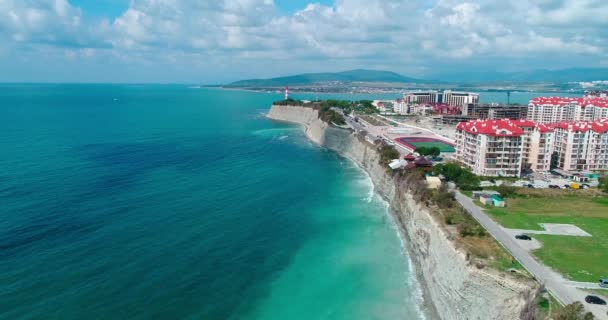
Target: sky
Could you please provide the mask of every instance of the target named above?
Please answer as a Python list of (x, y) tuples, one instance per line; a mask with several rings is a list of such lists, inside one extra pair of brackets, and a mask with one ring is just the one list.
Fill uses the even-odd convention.
[(608, 0), (325, 0), (313, 2), (303, 0), (0, 0), (0, 82), (132, 82), (220, 84), (248, 78), (263, 78), (309, 72), (341, 71), (362, 68), (394, 71), (411, 77), (436, 78), (440, 73), (513, 71), (578, 67), (608, 67)]

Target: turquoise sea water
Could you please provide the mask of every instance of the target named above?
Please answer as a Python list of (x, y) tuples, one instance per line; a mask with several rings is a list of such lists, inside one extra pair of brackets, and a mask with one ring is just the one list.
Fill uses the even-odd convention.
[(270, 121), (261, 116), (280, 95), (208, 89), (191, 89), (183, 86), (44, 85), (0, 85), (0, 319), (419, 319), (422, 301), (405, 252), (383, 201), (373, 194), (369, 178), (351, 162), (308, 142), (298, 127)]

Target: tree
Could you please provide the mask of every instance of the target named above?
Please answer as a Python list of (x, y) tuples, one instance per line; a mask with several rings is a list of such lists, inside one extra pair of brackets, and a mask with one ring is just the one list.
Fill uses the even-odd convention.
[(504, 184), (501, 184), (501, 185), (497, 187), (496, 191), (500, 193), (500, 194), (503, 198), (507, 198), (512, 196), (516, 194), (517, 190), (517, 188), (512, 186), (508, 186)]
[(421, 147), (419, 147), (415, 149), (416, 152), (423, 156), (428, 154), (428, 148), (423, 146)]
[(436, 147), (432, 147), (431, 149), (430, 147), (429, 155), (434, 158), (438, 157), (441, 153), (441, 152), (440, 148)]
[(421, 146), (423, 147), (417, 147), (415, 151), (421, 155), (423, 156), (427, 156), (436, 157), (440, 155), (441, 151), (438, 147), (427, 147)]
[(463, 168), (459, 165), (455, 163), (449, 163), (445, 164), (439, 164), (434, 166), (432, 171), (434, 175), (443, 175), (447, 181), (455, 182), (462, 190), (472, 190), (479, 189), (480, 179), (469, 170), (470, 169)]
[(571, 304), (565, 306), (558, 311), (555, 317), (555, 320), (593, 320), (594, 318), (593, 314), (589, 312), (585, 313), (583, 304), (577, 301)]

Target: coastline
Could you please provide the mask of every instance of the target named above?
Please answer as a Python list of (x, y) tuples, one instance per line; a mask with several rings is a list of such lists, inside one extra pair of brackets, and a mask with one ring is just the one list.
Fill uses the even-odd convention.
[(319, 119), (317, 111), (311, 108), (288, 106), (273, 106), (267, 117), (273, 120), (293, 123), (301, 125), (307, 138), (317, 144), (327, 148), (354, 162), (371, 177), (375, 192), (389, 204), (390, 214), (398, 229), (400, 237), (404, 238), (409, 258), (423, 294), (423, 308), (426, 316), (432, 319), (513, 319), (517, 318), (529, 299), (529, 293), (535, 289), (535, 284), (514, 279), (511, 275), (486, 268), (480, 268), (470, 261), (468, 254), (459, 248), (432, 215), (429, 208), (417, 203), (409, 193), (400, 186), (395, 181), (378, 162), (379, 156), (374, 147), (355, 137), (350, 130), (331, 127)]
[[(430, 293), (428, 289), (425, 285), (424, 278), (419, 271), (415, 260), (415, 256), (411, 254), (412, 250), (409, 244), (404, 224), (399, 221), (399, 217), (392, 207), (390, 201), (380, 193), (376, 192), (376, 187), (370, 174), (361, 164), (354, 159), (336, 152), (337, 155), (350, 161), (367, 176), (371, 185), (371, 196), (378, 196), (386, 206), (386, 214), (390, 220), (391, 225), (394, 229), (400, 241), (408, 265), (408, 269), (412, 272), (410, 275), (414, 281), (411, 282), (413, 289), (421, 296), (416, 298), (422, 303), (416, 306), (416, 307), (423, 319), (440, 319), (439, 315), (432, 301)], [(319, 146), (323, 148), (320, 144)]]
[[(416, 261), (415, 255), (411, 254), (413, 250), (408, 239), (405, 225), (391, 204), (391, 201), (384, 194), (377, 192), (377, 188), (369, 171), (365, 169), (362, 163), (353, 157), (344, 154), (328, 148), (334, 152), (339, 156), (349, 160), (357, 166), (370, 180), (373, 195), (380, 197), (387, 207), (387, 213), (392, 225), (395, 229), (399, 238), (402, 247), (405, 252), (410, 271), (415, 279), (415, 288), (421, 296), (422, 304), (417, 307), (424, 319), (439, 319), (441, 318), (432, 300), (432, 296), (423, 276), (419, 269), (419, 262)], [(310, 127), (303, 123), (295, 121), (283, 120), (279, 120), (268, 115), (267, 118), (275, 121), (279, 121), (298, 125), (303, 128), (306, 136), (309, 140), (321, 147), (326, 148), (317, 138), (311, 134)]]

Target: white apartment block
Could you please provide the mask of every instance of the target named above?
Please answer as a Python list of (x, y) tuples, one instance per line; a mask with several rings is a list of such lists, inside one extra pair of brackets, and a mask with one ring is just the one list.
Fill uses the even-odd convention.
[(528, 120), (475, 120), (461, 123), (457, 126), (456, 141), (456, 160), (468, 167), (477, 175), (492, 176), (520, 176), (522, 169), (530, 169), (537, 172), (545, 172), (551, 170), (551, 157), (555, 151), (558, 161), (558, 168), (572, 172), (577, 171), (608, 172), (608, 118), (594, 122), (585, 121), (579, 122), (560, 122), (553, 124), (537, 124)]
[(569, 171), (580, 171), (603, 172), (608, 171), (608, 119), (604, 119), (596, 122), (563, 122), (554, 125), (554, 151), (557, 152), (558, 160), (558, 166), (564, 170)]
[(527, 119), (539, 123), (555, 123), (565, 121), (593, 121), (608, 117), (608, 99), (604, 98), (591, 97), (585, 98), (557, 97), (538, 97), (531, 100), (528, 106)]
[(523, 130), (508, 120), (475, 120), (467, 122), (462, 122), (458, 124), (456, 132), (456, 160), (471, 169), (473, 173), (483, 176), (509, 176), (513, 177), (521, 175), (521, 171), (523, 158), (522, 154)]
[(397, 99), (393, 104), (393, 111), (398, 114), (403, 115), (409, 114), (409, 107), (407, 103), (402, 99)]

